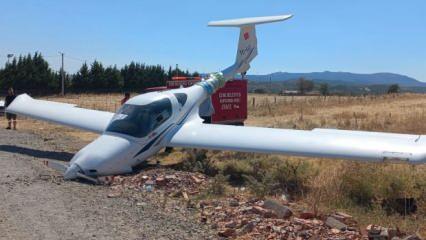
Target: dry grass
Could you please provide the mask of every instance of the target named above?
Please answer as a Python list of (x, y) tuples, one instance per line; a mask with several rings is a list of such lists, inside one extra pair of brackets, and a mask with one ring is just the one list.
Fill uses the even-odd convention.
[[(300, 201), (316, 211), (323, 212), (338, 209), (343, 210), (353, 215), (363, 224), (375, 223), (390, 226), (398, 226), (405, 230), (413, 232), (417, 230), (426, 236), (426, 166), (420, 166), (412, 167), (404, 165), (382, 164), (356, 164), (351, 162), (322, 159), (279, 156), (271, 156), (214, 151), (208, 153), (207, 157), (219, 165), (226, 161), (240, 161), (254, 159), (264, 159), (265, 163), (271, 159), (285, 161), (307, 161), (315, 170), (306, 183), (310, 191), (302, 196)], [(426, 134), (426, 95), (412, 94), (381, 96), (355, 97), (300, 97), (272, 96), (249, 94), (248, 100), (249, 114), (246, 125), (269, 127), (301, 129), (324, 128), (332, 128), (392, 132), (418, 134)], [(407, 218), (397, 215), (387, 215), (374, 204), (369, 209), (348, 201), (348, 191), (358, 191), (354, 187), (357, 183), (370, 185), (365, 187), (371, 190), (374, 198), (411, 196), (420, 199), (418, 214)], [(122, 96), (118, 94), (89, 95), (71, 95), (64, 97), (52, 96), (45, 99), (77, 104), (82, 107), (102, 110), (115, 111), (119, 106), (119, 102)], [(20, 119), (18, 128), (28, 131), (32, 131), (47, 138), (52, 134), (64, 134), (71, 137), (76, 137), (82, 139), (82, 145), (94, 139), (97, 135), (28, 119)], [(186, 159), (188, 154), (184, 152), (180, 152), (164, 157), (159, 155), (156, 159), (170, 161)], [(362, 176), (363, 183), (357, 176)], [(396, 189), (389, 189), (390, 185)]]
[[(414, 166), (387, 164), (355, 164), (350, 162), (311, 158), (310, 162), (319, 170), (317, 175), (313, 175), (309, 184), (311, 191), (305, 199), (315, 211), (328, 211), (339, 208), (352, 214), (362, 223), (366, 224), (371, 223), (381, 224), (389, 226), (398, 226), (409, 231), (419, 231), (426, 236), (426, 166)], [(246, 122), (247, 125), (300, 129), (329, 128), (420, 134), (426, 134), (426, 95), (412, 94), (398, 95), (358, 97), (297, 97), (279, 96), (249, 95), (249, 118)], [(350, 182), (346, 176), (360, 176), (360, 179), (352, 178), (351, 181), (360, 180), (360, 184), (371, 183), (371, 186), (365, 186), (359, 187), (369, 189), (373, 198), (398, 197), (416, 197), (419, 201), (418, 215), (405, 218), (399, 215), (386, 215), (374, 202), (370, 208), (362, 207), (347, 201), (347, 192), (358, 190), (353, 187), (356, 182)], [(278, 156), (279, 158), (297, 160), (301, 158)], [(345, 186), (345, 182), (351, 184), (352, 188)]]

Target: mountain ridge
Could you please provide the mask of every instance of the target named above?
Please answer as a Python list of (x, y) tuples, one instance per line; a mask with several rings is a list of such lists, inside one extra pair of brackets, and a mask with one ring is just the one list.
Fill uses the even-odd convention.
[(302, 78), (316, 82), (333, 84), (334, 85), (338, 84), (355, 85), (386, 85), (397, 84), (403, 87), (426, 87), (426, 83), (419, 81), (414, 78), (405, 75), (385, 72), (367, 74), (361, 73), (341, 72), (337, 72), (325, 71), (323, 72), (297, 73), (281, 72), (276, 72), (268, 74), (260, 75), (247, 75), (247, 79), (251, 81), (262, 82), (283, 82), (297, 79)]

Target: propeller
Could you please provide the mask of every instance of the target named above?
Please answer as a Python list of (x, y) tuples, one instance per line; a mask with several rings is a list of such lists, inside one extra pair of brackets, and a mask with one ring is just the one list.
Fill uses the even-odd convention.
[(98, 179), (88, 176), (82, 173), (81, 169), (75, 163), (70, 166), (67, 164), (60, 163), (55, 161), (49, 161), (47, 160), (43, 162), (45, 163), (43, 164), (50, 168), (51, 168), (60, 172), (63, 174), (65, 179), (69, 180), (77, 178), (82, 178), (87, 180), (96, 184), (99, 184), (100, 182)]

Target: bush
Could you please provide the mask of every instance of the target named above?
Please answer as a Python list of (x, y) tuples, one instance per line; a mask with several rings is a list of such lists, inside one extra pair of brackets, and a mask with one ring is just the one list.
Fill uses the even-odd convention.
[(223, 163), (220, 167), (222, 174), (229, 177), (229, 180), (231, 183), (240, 185), (244, 183), (245, 181), (244, 175), (253, 175), (253, 168), (249, 162), (245, 160), (231, 160)]
[(272, 176), (278, 187), (278, 188), (287, 193), (294, 195), (304, 195), (308, 188), (307, 184), (310, 177), (315, 174), (315, 172), (311, 165), (306, 161), (290, 161), (286, 160), (284, 162), (277, 164), (276, 168), (271, 172)]
[(260, 198), (262, 198), (268, 195), (273, 195), (276, 188), (276, 183), (275, 183), (273, 178), (269, 175), (267, 175), (260, 179), (260, 181), (255, 178), (252, 176), (245, 175), (244, 177), (248, 187), (254, 195)]
[(214, 163), (213, 159), (207, 157), (207, 151), (205, 150), (201, 150), (194, 149), (190, 150), (184, 150), (186, 151), (188, 155), (188, 159), (187, 159), (177, 166), (176, 169), (184, 171), (200, 172), (201, 173), (211, 176), (218, 174), (218, 169)]
[(253, 193), (258, 196), (261, 197), (268, 195), (273, 195), (285, 193), (296, 197), (302, 195), (307, 191), (309, 178), (316, 173), (308, 161), (297, 161), (283, 160), (276, 158), (261, 158), (253, 160), (247, 162), (251, 167), (251, 174), (242, 174), (244, 180)]
[(377, 175), (376, 168), (372, 165), (366, 165), (361, 167), (359, 163), (351, 163), (350, 167), (346, 168), (346, 172), (342, 178), (342, 190), (347, 198), (352, 202), (358, 205), (366, 207), (371, 207), (376, 194), (376, 186), (378, 183), (377, 179), (375, 179)]
[(226, 193), (226, 189), (228, 178), (222, 174), (217, 174), (213, 179), (208, 189), (207, 190), (208, 194), (211, 194), (217, 196), (222, 196)]

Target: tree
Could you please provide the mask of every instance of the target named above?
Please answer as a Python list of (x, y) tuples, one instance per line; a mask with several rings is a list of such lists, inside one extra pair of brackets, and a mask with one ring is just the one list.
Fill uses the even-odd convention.
[(171, 80), (173, 76), (173, 73), (172, 68), (170, 65), (169, 68), (167, 75), (168, 79)]
[(123, 86), (123, 78), (121, 74), (120, 70), (118, 70), (116, 66), (112, 67), (110, 66), (105, 69), (104, 76), (105, 74), (106, 87), (108, 90), (113, 91), (120, 90)]
[(327, 83), (324, 83), (320, 85), (319, 90), (322, 96), (326, 96), (329, 95), (329, 87)]
[[(161, 65), (147, 65), (143, 63), (138, 63), (132, 62), (119, 69), (115, 66), (109, 66), (105, 68), (100, 61), (95, 61), (91, 64), (83, 63), (78, 72), (71, 75), (66, 73), (66, 86), (71, 88), (75, 91), (86, 91), (86, 92), (103, 90), (114, 91), (121, 91), (125, 90), (136, 91), (140, 91), (146, 88), (151, 87), (164, 86), (166, 81), (177, 74), (180, 76), (196, 76), (200, 74), (187, 71), (174, 70), (170, 67), (167, 73)], [(37, 51), (34, 55), (30, 54), (13, 58), (8, 64), (7, 62), (2, 70), (0, 67), (0, 86), (4, 89), (11, 87), (26, 91), (37, 90), (37, 93), (51, 93), (54, 91), (59, 91), (61, 78), (59, 72), (54, 72), (49, 65)]]
[(398, 84), (393, 84), (389, 86), (387, 93), (390, 94), (398, 93), (400, 92), (400, 88)]
[(83, 63), (83, 64), (80, 69), (72, 78), (71, 85), (72, 83), (72, 88), (76, 90), (81, 90), (87, 88), (88, 85), (89, 87), (90, 81), (89, 72), (89, 68), (87, 64), (88, 63)]
[(192, 73), (192, 76), (195, 77), (200, 77), (200, 73), (196, 71)]
[(297, 86), (299, 93), (303, 95), (307, 92), (308, 92), (312, 91), (314, 87), (314, 83), (311, 81), (303, 79), (305, 78), (301, 78), (297, 80)]
[(14, 58), (11, 63), (6, 64), (4, 69), (0, 70), (0, 86), (4, 89), (12, 86), (20, 90), (37, 90), (50, 91), (59, 89), (59, 81), (56, 74), (55, 74), (44, 59), (40, 53), (36, 52), (32, 57), (31, 53), (26, 56), (19, 56), (18, 58)]
[(256, 88), (255, 90), (254, 88), (254, 93), (263, 94), (267, 93), (266, 92), (266, 90), (262, 88)]
[(89, 73), (90, 84), (89, 85), (93, 90), (100, 89), (105, 89), (106, 87), (106, 81), (104, 81), (104, 68), (102, 64), (96, 60), (91, 64), (91, 67)]

